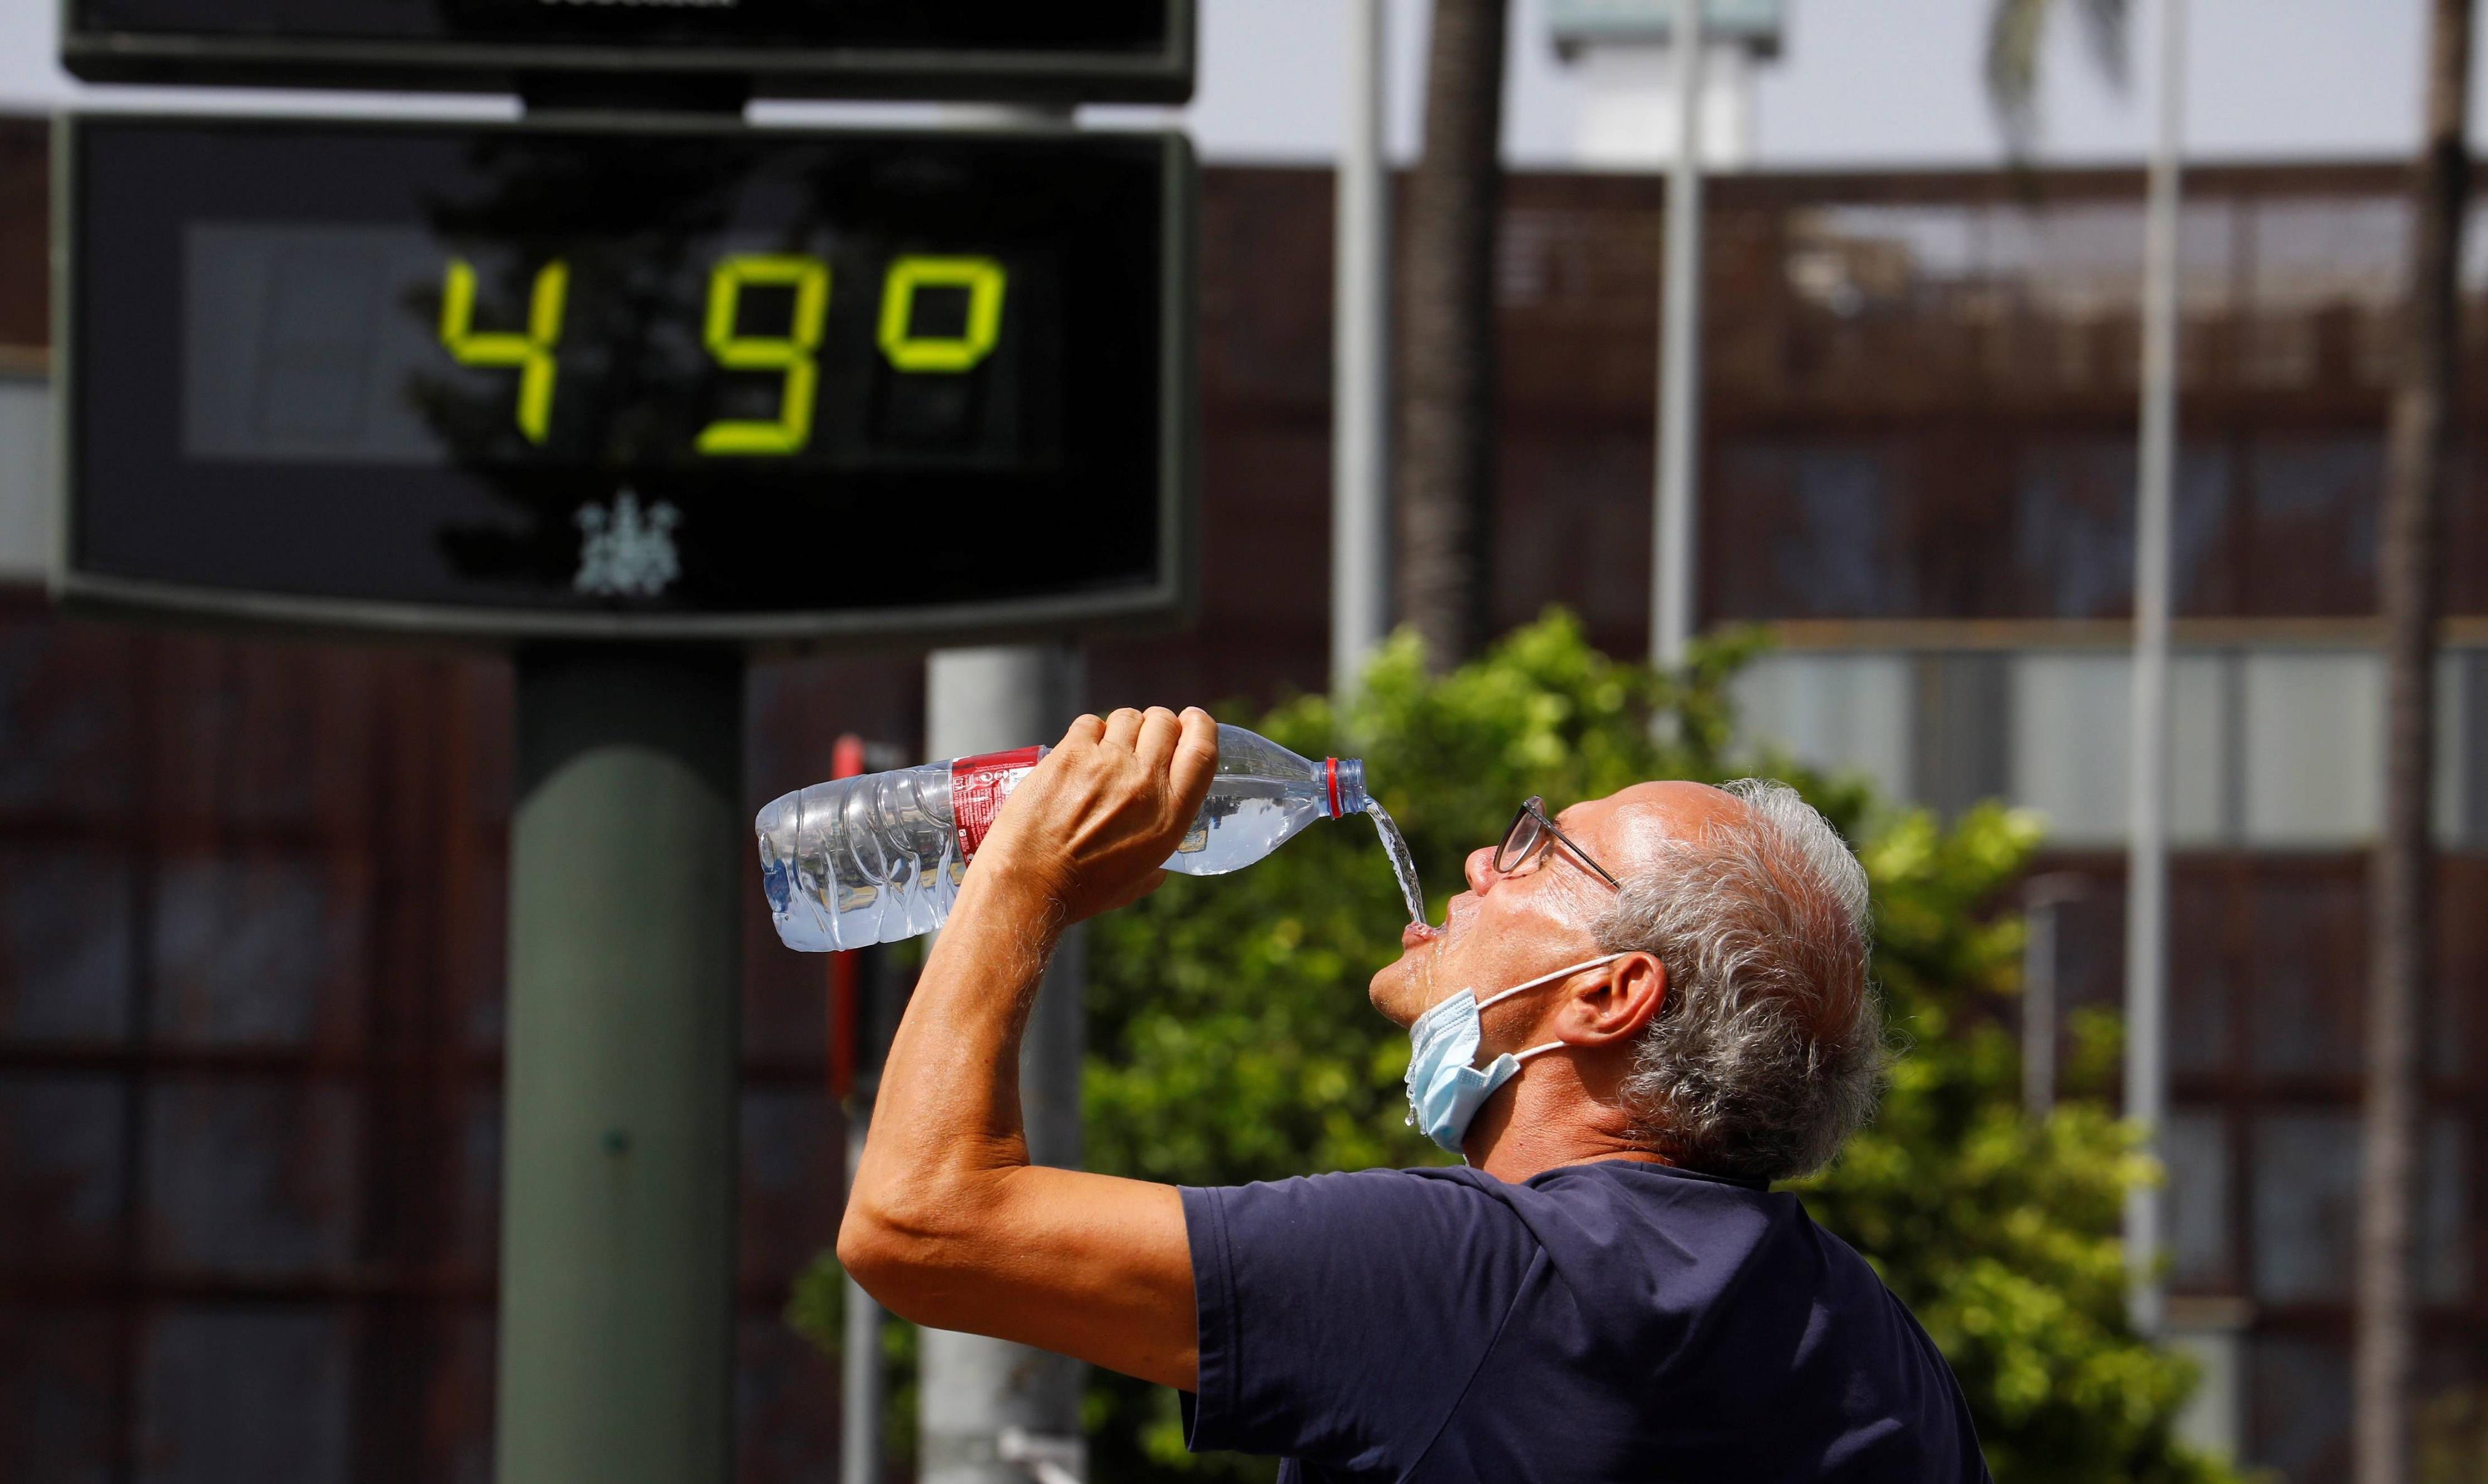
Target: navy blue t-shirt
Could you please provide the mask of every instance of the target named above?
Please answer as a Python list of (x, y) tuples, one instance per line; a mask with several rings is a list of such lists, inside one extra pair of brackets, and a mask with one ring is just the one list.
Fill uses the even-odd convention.
[(1965, 1402), (1940, 1353), (1860, 1256), (1811, 1221), (1796, 1196), (1649, 1163), (1613, 1160), (1549, 1170), (1514, 1186), (1469, 1168), (1368, 1171), (1182, 1192), (1200, 1312), (1200, 1392), (1185, 1399), (1190, 1446), (1286, 1456), (1281, 1481), (1746, 1481), (1977, 1484), (1988, 1478)]

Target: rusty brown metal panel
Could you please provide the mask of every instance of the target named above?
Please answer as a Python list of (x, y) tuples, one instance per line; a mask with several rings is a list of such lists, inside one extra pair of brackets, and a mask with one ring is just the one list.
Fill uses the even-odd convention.
[(838, 1419), (836, 1368), (827, 1356), (769, 1315), (747, 1312), (737, 1329), (736, 1476), (739, 1484), (811, 1484), (836, 1475)]
[[(471, 724), (475, 660), (92, 627), (14, 602), (0, 623), (0, 1188), (36, 1217), (0, 1241), (0, 1408), (41, 1407), (48, 1422), (0, 1467), (9, 1477), (450, 1479), (489, 1435), (443, 1400), (489, 1389), (490, 1346), (461, 1341), (490, 1294), (495, 1166), (497, 1060), (471, 1023), (498, 993), (498, 922), (488, 916), (489, 955), (476, 950), (466, 910), (498, 851), (466, 771), (497, 749)], [(83, 1424), (39, 1361), (90, 1356)]]
[(1203, 397), (1210, 404), (1258, 404), (1318, 411), (1327, 406), (1330, 388), (1331, 231), (1334, 190), (1327, 170), (1258, 168), (1206, 171), (1202, 206), (1201, 350)]
[[(491, 660), (98, 627), (18, 605), (0, 620), (0, 1196), (16, 1218), (0, 1225), (0, 1475), (14, 1479), (480, 1481), (489, 1466), (498, 1189), (503, 839), (510, 715), (506, 668)], [(817, 962), (774, 952), (746, 995), (752, 1012), (744, 1123), (743, 1394), (747, 1478), (815, 1477), (834, 1456), (834, 1395), (826, 1363), (778, 1323), (792, 1276), (835, 1234), (844, 1132), (825, 1092)], [(793, 766), (808, 753), (811, 724), (859, 714), (900, 661), (774, 666), (764, 749)]]
[(1199, 620), (1188, 631), (1146, 637), (1117, 637), (1088, 646), (1090, 706), (1172, 704), (1223, 705), (1240, 696), (1260, 705), (1281, 695), (1317, 688), (1327, 661), (1329, 508), (1329, 434), (1326, 421), (1266, 405), (1212, 405), (1204, 408), (1202, 531), (1202, 570)]
[(0, 1301), (0, 1463), (12, 1480), (34, 1484), (92, 1484), (106, 1477), (102, 1464), (113, 1455), (119, 1376), (118, 1315), (108, 1306), (93, 1303), (36, 1306)]
[(49, 128), (42, 118), (0, 116), (0, 371), (11, 363), (39, 364), (49, 344)]
[[(836, 1224), (843, 1208), (845, 1129), (816, 1051), (798, 1076), (747, 1077), (740, 1106), (740, 1173), (739, 1277), (748, 1312), (773, 1317), (783, 1305), (787, 1281), (834, 1242)], [(804, 1050), (823, 1045), (817, 1036)]]

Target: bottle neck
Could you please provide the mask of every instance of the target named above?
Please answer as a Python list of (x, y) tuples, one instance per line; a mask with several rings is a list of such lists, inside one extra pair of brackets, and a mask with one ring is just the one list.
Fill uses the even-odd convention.
[(1343, 759), (1327, 758), (1319, 770), (1324, 789), (1325, 817), (1334, 819), (1365, 812), (1369, 801), (1365, 787), (1364, 765), (1362, 759)]

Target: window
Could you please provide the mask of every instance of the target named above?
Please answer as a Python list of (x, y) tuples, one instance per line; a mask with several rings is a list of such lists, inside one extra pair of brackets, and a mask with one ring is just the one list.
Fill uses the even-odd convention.
[(1832, 773), (1858, 772), (1872, 779), (1888, 797), (1905, 798), (1908, 792), (1910, 663), (1903, 655), (1866, 653), (1780, 653), (1764, 656), (1737, 680), (1736, 699), (1745, 736), (1767, 746), (1784, 747), (1797, 762)]
[[(2048, 815), (2051, 840), (2069, 848), (2122, 844), (2130, 826), (2132, 665), (2127, 654), (2109, 652), (2024, 652), (2015, 657), (2011, 723), (2013, 750), (2011, 799)], [(2172, 844), (2187, 846), (2219, 843), (2222, 838), (2228, 751), (2223, 660), (2214, 655), (2179, 655), (2171, 665), (2172, 748), (2170, 787)]]

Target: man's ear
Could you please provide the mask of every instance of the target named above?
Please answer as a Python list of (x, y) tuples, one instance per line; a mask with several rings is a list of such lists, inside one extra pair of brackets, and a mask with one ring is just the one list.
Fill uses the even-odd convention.
[(1563, 1039), (1570, 1044), (1595, 1045), (1637, 1037), (1662, 1008), (1668, 989), (1668, 972), (1654, 954), (1639, 951), (1626, 954), (1609, 965), (1603, 977), (1579, 991)]

